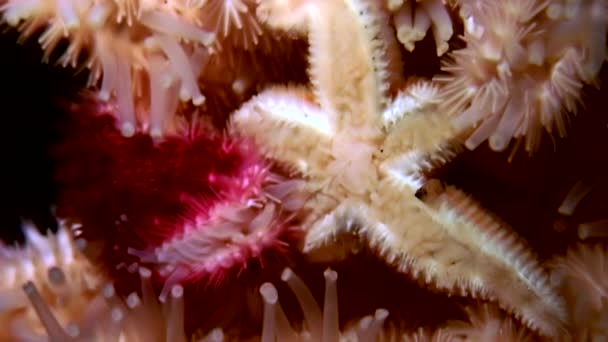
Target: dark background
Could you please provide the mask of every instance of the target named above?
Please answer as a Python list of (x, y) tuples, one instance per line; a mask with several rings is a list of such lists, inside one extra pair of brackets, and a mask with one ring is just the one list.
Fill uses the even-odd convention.
[(0, 235), (6, 242), (23, 239), (20, 228), (22, 218), (34, 220), (40, 227), (53, 226), (54, 220), (51, 214), (51, 205), (56, 191), (53, 180), (53, 164), (47, 155), (47, 146), (59, 138), (54, 129), (54, 124), (65, 117), (56, 102), (58, 96), (73, 93), (83, 84), (75, 77), (73, 71), (41, 63), (42, 54), (35, 39), (31, 39), (23, 44), (16, 43), (18, 36), (14, 31), (9, 30), (0, 35), (0, 115), (3, 121), (0, 145), (2, 153), (2, 173), (0, 193), (2, 197), (0, 217), (1, 226)]

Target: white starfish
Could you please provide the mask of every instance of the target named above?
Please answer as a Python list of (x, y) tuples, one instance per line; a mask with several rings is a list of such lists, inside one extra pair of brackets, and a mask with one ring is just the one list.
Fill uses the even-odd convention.
[(354, 233), (359, 241), (367, 243), (389, 262), (427, 283), (451, 294), (467, 294), (496, 301), (531, 327), (552, 336), (561, 332), (565, 318), (560, 300), (549, 285), (546, 275), (524, 245), (486, 215), (480, 216), (479, 208), (451, 188), (426, 203), (415, 196), (426, 181), (421, 171), (450, 155), (447, 143), (456, 136), (448, 119), (436, 110), (435, 89), (430, 83), (415, 83), (392, 98), (388, 95), (391, 61), (387, 52), (395, 41), (386, 34), (387, 20), (377, 1), (353, 0), (260, 0), (257, 16), (273, 28), (307, 34), (310, 43), (309, 70), (312, 91), (304, 87), (291, 86), (268, 89), (244, 104), (232, 117), (231, 128), (233, 134), (253, 136), (267, 156), (298, 171), (305, 178), (314, 195), (309, 203), (311, 214), (304, 224), (308, 230), (304, 250), (310, 254), (327, 245), (337, 248), (339, 238)]

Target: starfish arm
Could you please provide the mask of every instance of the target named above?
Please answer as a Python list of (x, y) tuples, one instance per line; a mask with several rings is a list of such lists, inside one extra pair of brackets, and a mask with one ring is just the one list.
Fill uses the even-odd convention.
[(451, 146), (448, 148), (439, 149), (433, 153), (423, 153), (417, 150), (411, 150), (386, 159), (379, 166), (381, 172), (385, 178), (386, 182), (396, 189), (400, 189), (411, 193), (415, 193), (426, 185), (428, 185), (428, 180), (424, 172), (430, 171), (439, 166), (447, 164), (449, 160), (458, 154), (459, 150), (458, 146)]
[[(564, 332), (567, 316), (562, 299), (550, 284), (548, 275), (526, 244), (504, 223), (492, 216), (460, 191), (449, 187), (440, 195), (430, 201), (430, 207), (425, 206), (421, 208), (434, 222), (442, 227), (437, 232), (442, 233), (428, 239), (434, 246), (425, 250), (420, 248), (423, 244), (415, 244), (415, 239), (411, 236), (399, 239), (417, 247), (409, 253), (420, 263), (427, 277), (433, 278), (439, 288), (468, 290), (482, 298), (495, 300), (506, 310), (514, 314), (528, 326), (549, 337), (557, 337)], [(424, 231), (431, 231), (430, 226), (425, 226)]]
[(414, 192), (421, 188), (425, 183), (425, 179), (423, 173), (425, 169), (431, 168), (432, 164), (426, 161), (423, 154), (416, 151), (411, 151), (384, 161), (380, 166), (380, 169), (386, 178), (386, 181), (392, 183), (396, 188), (405, 189), (410, 192)]
[[(351, 202), (344, 202), (314, 222), (307, 231), (303, 251), (308, 254), (317, 252), (316, 250), (323, 246), (330, 245), (333, 249), (335, 241), (342, 235), (349, 233), (354, 227), (361, 224), (360, 216), (356, 209), (357, 205)], [(344, 251), (347, 255), (349, 251)]]
[[(304, 245), (304, 251), (310, 259), (328, 261), (334, 261), (343, 259), (349, 255), (357, 252), (362, 249), (362, 242), (360, 238), (362, 234), (370, 238), (369, 243), (372, 248), (376, 247), (381, 248), (390, 244), (391, 236), (389, 230), (382, 226), (365, 203), (354, 200), (350, 200), (341, 203), (333, 210), (319, 219), (315, 221), (307, 232)], [(383, 235), (381, 232), (387, 232)], [(350, 235), (351, 239), (347, 238)]]
[[(383, 154), (389, 158), (414, 150), (424, 154), (440, 153), (445, 150), (446, 144), (455, 137), (455, 130), (449, 117), (441, 112), (438, 107), (438, 89), (429, 82), (416, 82), (398, 93), (382, 113), (383, 125), (387, 134), (382, 146)], [(458, 145), (452, 143), (451, 146)]]
[(377, 2), (366, 0), (310, 0), (306, 1), (290, 0), (262, 0), (258, 8), (258, 14), (261, 20), (270, 26), (279, 29), (307, 28), (310, 47), (310, 63), (309, 74), (316, 98), (323, 110), (332, 116), (333, 122), (342, 127), (369, 129), (370, 126), (375, 128), (381, 124), (378, 114), (387, 101), (386, 94), (389, 88), (391, 60), (388, 47), (384, 37), (383, 25), (387, 25), (388, 20)]
[[(567, 318), (561, 299), (550, 285), (548, 277), (524, 243), (518, 240), (517, 236), (463, 195), (453, 189), (447, 189), (428, 203), (416, 200), (405, 200), (415, 194), (407, 187), (401, 188), (386, 180), (377, 188), (378, 194), (370, 203), (344, 202), (312, 225), (306, 236), (304, 251), (313, 255), (318, 252), (339, 246), (345, 235), (357, 233), (359, 243), (365, 243), (390, 264), (428, 285), (434, 285), (437, 289), (453, 294), (469, 296), (479, 299), (495, 301), (505, 309), (521, 319), (523, 323), (545, 335), (555, 337), (562, 333)], [(350, 243), (346, 247), (359, 249), (363, 247)], [(350, 252), (338, 250), (337, 255)]]
[(229, 129), (231, 133), (237, 136), (253, 137), (266, 156), (280, 162), (304, 175), (309, 175), (310, 170), (319, 170), (326, 164), (331, 146), (331, 138), (334, 134), (332, 126), (324, 112), (310, 99), (312, 95), (305, 87), (272, 87), (254, 97), (232, 114)]
[(415, 115), (429, 108), (435, 108), (439, 101), (439, 90), (432, 82), (420, 80), (410, 84), (406, 87), (398, 91), (395, 97), (388, 102), (382, 114), (383, 127), (388, 131), (395, 126), (398, 121), (405, 117)]

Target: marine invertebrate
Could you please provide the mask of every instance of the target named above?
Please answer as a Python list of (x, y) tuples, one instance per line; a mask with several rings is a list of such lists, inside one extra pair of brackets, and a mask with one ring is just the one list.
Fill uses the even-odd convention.
[(338, 272), (328, 268), (324, 273), (325, 283), (324, 298), (320, 308), (307, 286), (292, 269), (287, 268), (282, 271), (281, 279), (296, 296), (299, 307), (303, 314), (304, 322), (299, 325), (293, 323), (283, 309), (277, 289), (273, 284), (268, 282), (261, 285), (259, 290), (264, 302), (264, 314), (261, 341), (355, 341), (359, 342), (390, 341), (517, 341), (534, 339), (533, 335), (495, 307), (487, 304), (465, 308), (471, 322), (458, 321), (446, 323), (434, 331), (421, 328), (414, 332), (403, 329), (390, 318), (389, 311), (382, 308), (376, 309), (374, 313), (348, 322), (343, 327), (339, 324), (338, 289), (337, 291)]
[(340, 331), (338, 316), (338, 298), (336, 284), (338, 277), (338, 273), (330, 269), (324, 271), (325, 283), (325, 296), (322, 310), (320, 309), (304, 283), (291, 269), (285, 269), (281, 277), (289, 286), (296, 296), (305, 317), (305, 324), (301, 331), (294, 330), (282, 309), (277, 291), (274, 285), (267, 283), (262, 284), (259, 291), (264, 301), (264, 317), (261, 341), (289, 340), (290, 341), (338, 341), (342, 340), (365, 341), (375, 341), (382, 337), (384, 322), (389, 314), (387, 310), (379, 309), (372, 315), (366, 316), (349, 328)]
[[(400, 270), (450, 293), (465, 293), (478, 297), (495, 300), (530, 326), (550, 336), (561, 331), (565, 318), (561, 302), (549, 284), (543, 270), (520, 241), (473, 203), (453, 189), (439, 190), (440, 195), (425, 201), (419, 200), (421, 187), (429, 184), (422, 173), (434, 163), (441, 163), (450, 156), (450, 140), (457, 138), (449, 120), (437, 107), (438, 97), (434, 86), (423, 83), (410, 85), (391, 99), (388, 95), (391, 58), (387, 58), (388, 42), (380, 38), (387, 18), (376, 3), (363, 1), (291, 1), (265, 0), (258, 7), (258, 17), (273, 28), (308, 34), (310, 46), (309, 73), (312, 87), (272, 87), (251, 99), (232, 115), (231, 131), (235, 134), (253, 137), (265, 154), (299, 172), (305, 177), (314, 196), (308, 203), (312, 212), (304, 221), (307, 230), (305, 252), (314, 253), (315, 249), (334, 242), (343, 234), (352, 233), (379, 253), (387, 262), (396, 264)], [(509, 293), (502, 292), (501, 288), (510, 288)]]
[[(255, 14), (256, 3), (252, 0), (203, 0), (199, 2), (198, 20), (208, 29), (216, 33), (219, 42), (229, 48), (233, 46), (239, 47), (245, 50), (252, 50), (257, 47), (261, 40), (271, 38), (264, 35), (263, 27), (259, 23)], [(218, 47), (222, 50), (222, 44)]]
[[(306, 198), (306, 194), (301, 191), (301, 180), (283, 178), (271, 172), (270, 167), (259, 159), (242, 165), (242, 170), (232, 177), (211, 173), (208, 179), (219, 195), (214, 199), (189, 199), (189, 208), (177, 222), (162, 223), (156, 227), (164, 237), (162, 244), (149, 246), (144, 250), (129, 249), (129, 253), (138, 256), (141, 262), (154, 265), (164, 279), (165, 284), (160, 296), (164, 298), (175, 284), (198, 282), (219, 284), (232, 274), (238, 274), (254, 262), (265, 265), (264, 254), (274, 250), (280, 255), (288, 252), (289, 246), (287, 241), (302, 233), (295, 220)], [(250, 158), (255, 160), (255, 151), (250, 151)]]
[[(46, 322), (39, 322), (37, 316), (38, 306), (31, 306), (28, 300), (32, 295), (41, 300), (45, 300), (55, 313), (55, 323), (69, 328), (68, 324), (80, 323), (90, 318), (78, 316), (91, 306), (96, 295), (106, 279), (83, 255), (78, 246), (71, 236), (74, 225), (64, 220), (59, 220), (57, 234), (50, 233), (46, 236), (41, 235), (32, 223), (26, 221), (23, 228), (28, 242), (21, 247), (0, 246), (0, 268), (1, 272), (0, 283), (0, 322), (4, 328), (0, 334), (1, 340), (22, 340), (35, 339), (43, 333)], [(33, 294), (34, 286), (40, 289)], [(25, 284), (25, 293), (21, 288)]]
[[(0, 286), (0, 323), (3, 327), (0, 337), (3, 341), (131, 341), (164, 341), (179, 342), (188, 340), (184, 328), (184, 289), (178, 285), (173, 286), (165, 302), (159, 302), (152, 287), (150, 270), (140, 267), (138, 271), (141, 282), (141, 289), (122, 298), (117, 294), (112, 282), (97, 264), (85, 255), (96, 252), (81, 238), (74, 237), (83, 229), (80, 224), (59, 218), (57, 232), (42, 236), (33, 224), (26, 222), (23, 227), (28, 239), (23, 247), (0, 246), (0, 263), (2, 275)], [(203, 341), (215, 341), (219, 330), (214, 330)]]
[[(76, 129), (66, 128), (71, 131), (54, 150), (59, 160), (56, 176), (63, 186), (59, 197), (58, 212), (69, 217), (79, 217), (87, 227), (82, 236), (95, 241), (100, 239), (106, 242), (106, 262), (113, 266), (125, 266), (139, 261), (161, 276), (165, 286), (161, 298), (167, 296), (173, 285), (191, 283), (216, 285), (239, 274), (254, 262), (263, 265), (277, 263), (292, 250), (289, 242), (302, 235), (297, 219), (306, 211), (299, 211), (308, 195), (301, 186), (302, 181), (286, 174), (276, 165), (264, 159), (252, 141), (230, 137), (209, 127), (192, 137), (184, 136), (167, 139), (159, 144), (143, 133), (130, 138), (124, 138), (112, 125), (112, 116), (94, 110), (105, 109), (95, 102), (82, 104), (74, 115)], [(272, 254), (271, 262), (264, 260)]]
[[(32, 225), (25, 227), (29, 240), (24, 250), (3, 248), (3, 256), (8, 256), (23, 266), (31, 262), (36, 268), (8, 267), (4, 272), (16, 271), (10, 285), (3, 276), (6, 286), (2, 297), (3, 311), (0, 317), (9, 329), (3, 330), (3, 338), (9, 341), (25, 339), (75, 341), (189, 341), (184, 329), (184, 291), (181, 285), (174, 285), (165, 300), (159, 302), (152, 286), (152, 273), (149, 269), (141, 267), (137, 270), (141, 286), (139, 290), (124, 297), (119, 296), (111, 282), (80, 250), (89, 248), (81, 239), (75, 240), (73, 235), (78, 235), (83, 227), (60, 220), (58, 234), (45, 237), (34, 231)], [(385, 322), (389, 314), (387, 310), (379, 309), (373, 314), (351, 321), (341, 328), (338, 322), (337, 272), (328, 269), (324, 274), (326, 284), (323, 308), (319, 307), (305, 284), (290, 268), (283, 270), (281, 278), (295, 294), (306, 321), (301, 325), (292, 323), (282, 310), (277, 290), (271, 283), (265, 283), (259, 288), (264, 304), (264, 312), (262, 333), (247, 340), (256, 341), (275, 340), (271, 337), (297, 341), (335, 340), (376, 341), (430, 338), (437, 341), (452, 340), (458, 336), (459, 329), (441, 329), (430, 335), (422, 331), (413, 335)], [(197, 341), (231, 341), (235, 339), (230, 330), (226, 331), (219, 327), (203, 334)], [(18, 282), (24, 282), (22, 295), (21, 289)]]
[(455, 338), (460, 338), (464, 341), (495, 341), (499, 342), (518, 341), (524, 341), (534, 339), (529, 331), (517, 325), (518, 324), (495, 307), (487, 304), (468, 307), (464, 308), (469, 317), (469, 322), (453, 322), (443, 329), (446, 333)]
[(608, 313), (607, 297), (608, 284), (606, 275), (608, 258), (606, 248), (602, 243), (588, 244), (578, 243), (567, 251), (566, 256), (558, 256), (551, 261), (552, 269), (552, 280), (558, 287), (565, 298), (573, 320), (573, 330), (576, 337), (581, 340), (604, 338), (608, 335), (608, 327), (607, 323)]
[(115, 99), (118, 109), (120, 131), (126, 136), (132, 136), (137, 130), (143, 130), (154, 136), (161, 136), (172, 128), (172, 116), (180, 100), (200, 105), (205, 101), (197, 83), (201, 61), (208, 55), (207, 48), (215, 39), (214, 33), (203, 29), (191, 18), (183, 14), (194, 9), (195, 4), (183, 1), (172, 2), (156, 1), (141, 2), (123, 1), (96, 1), (90, 0), (78, 2), (61, 0), (24, 2), (8, 0), (0, 8), (3, 21), (20, 29), (24, 38), (32, 36), (40, 29), (45, 28), (39, 39), (47, 60), (63, 38), (67, 37), (71, 43), (57, 62), (75, 67), (81, 63), (86, 50), (88, 56), (84, 64), (90, 71), (89, 85), (95, 87), (99, 84), (98, 97), (103, 100)]
[[(65, 66), (90, 68), (88, 87), (95, 89), (98, 98), (115, 104), (119, 128), (124, 136), (131, 136), (137, 131), (145, 132), (157, 138), (178, 133), (176, 112), (180, 103), (190, 103), (196, 107), (202, 106), (206, 98), (203, 94), (205, 87), (199, 84), (200, 75), (206, 81), (214, 79), (213, 73), (221, 73), (223, 85), (237, 96), (242, 96), (248, 89), (250, 81), (239, 67), (245, 59), (249, 65), (256, 64), (246, 58), (262, 53), (270, 55), (272, 43), (282, 37), (266, 34), (255, 16), (255, 2), (250, 0), (168, 1), (86, 1), (76, 3), (72, 1), (22, 2), (10, 0), (0, 7), (2, 20), (22, 31), (22, 38), (28, 38), (44, 28), (39, 40), (45, 52), (44, 60), (48, 61), (62, 39), (66, 38), (71, 42), (57, 62)], [(282, 45), (287, 52), (291, 44), (285, 40)], [(236, 69), (239, 74), (229, 76)], [(246, 73), (263, 74), (258, 71)]]
[[(578, 208), (584, 200), (594, 194), (598, 195), (604, 191), (605, 185), (600, 184), (591, 178), (586, 179), (581, 179), (574, 184), (561, 203), (557, 211), (561, 216), (554, 224), (554, 229), (561, 232), (565, 230)], [(597, 238), (602, 238), (608, 236), (608, 218), (596, 218), (590, 219), (586, 219), (582, 222), (578, 221), (576, 229), (578, 238), (582, 240)], [(602, 217), (605, 217), (605, 213), (602, 212)]]
[[(179, 286), (173, 287), (171, 294), (166, 303), (159, 303), (151, 287), (150, 271), (143, 268), (139, 270), (142, 284), (141, 296), (134, 292), (127, 296), (124, 300), (117, 296), (113, 286), (109, 283), (98, 291), (97, 296), (92, 300), (82, 302), (89, 307), (73, 314), (84, 316), (83, 322), (77, 325), (70, 325), (63, 327), (57, 321), (56, 315), (49, 309), (48, 304), (40, 295), (38, 288), (32, 282), (26, 283), (23, 287), (45, 329), (50, 341), (102, 341), (106, 342), (121, 341), (149, 341), (153, 340), (183, 342), (187, 341), (184, 329), (183, 314), (183, 289)], [(78, 298), (69, 298), (76, 301)]]
[(441, 56), (448, 51), (449, 47), (448, 42), (453, 36), (453, 24), (445, 1), (439, 0), (424, 0), (420, 1), (408, 0), (386, 0), (387, 7), (392, 13), (392, 18), (395, 28), (397, 37), (400, 43), (409, 51), (414, 51), (415, 43), (421, 40), (427, 35), (427, 31), (431, 30), (434, 38), (437, 52), (437, 56)]
[(455, 117), (456, 126), (471, 132), (465, 144), (471, 150), (487, 140), (492, 149), (498, 151), (506, 150), (513, 138), (525, 142), (525, 150), (531, 153), (536, 150), (544, 129), (550, 133), (556, 130), (560, 137), (566, 136), (569, 114), (576, 113), (583, 85), (594, 83), (606, 56), (606, 31), (608, 27), (608, 8), (604, 0), (577, 1), (508, 0), (497, 3), (489, 0), (478, 1), (460, 0), (460, 13), (465, 26), (464, 41), (467, 47), (451, 52), (451, 59), (445, 59), (443, 69), (448, 75), (437, 75), (436, 80), (442, 84), (442, 110)]
[[(166, 325), (162, 321), (160, 326), (150, 330), (150, 321), (144, 322), (157, 309), (147, 298), (142, 309), (135, 294), (131, 295), (124, 304), (115, 294), (111, 282), (104, 273), (85, 256), (86, 243), (81, 239), (74, 240), (73, 232), (80, 229), (80, 225), (59, 219), (57, 233), (44, 236), (30, 223), (26, 223), (24, 228), (27, 238), (26, 246), (13, 248), (1, 245), (2, 261), (2, 282), (0, 290), (1, 305), (0, 320), (4, 328), (0, 334), (2, 340), (12, 341), (20, 340), (83, 341), (90, 340), (117, 341), (128, 336), (130, 341), (149, 341), (150, 335), (156, 338)], [(180, 332), (184, 341), (183, 323), (174, 312), (180, 310), (181, 293), (179, 288), (174, 288), (171, 304), (171, 318), (166, 321), (172, 328), (168, 341), (179, 341)], [(142, 271), (143, 287), (149, 286)], [(150, 296), (150, 291), (143, 290), (144, 295)]]
[[(448, 142), (457, 135), (441, 112), (445, 88), (437, 95), (437, 84), (417, 81), (405, 86), (395, 82), (404, 71), (388, 51), (395, 47), (392, 28), (382, 24), (379, 30), (367, 29), (379, 20), (394, 24), (404, 45), (411, 50), (415, 41), (429, 30), (435, 37), (438, 56), (445, 52), (451, 21), (445, 15), (457, 1), (422, 0), (418, 1), (376, 1), (371, 6), (392, 6), (392, 22), (382, 12), (385, 8), (364, 13), (366, 29), (357, 30), (358, 17), (351, 12), (315, 11), (319, 9), (331, 9), (334, 3), (307, 0), (301, 3), (316, 14), (314, 20), (292, 26), (288, 17), (306, 12), (296, 11), (285, 17), (286, 25), (297, 36), (308, 32), (307, 27), (321, 22), (319, 32), (335, 30), (320, 17), (335, 15), (346, 24), (336, 32), (344, 41), (336, 44), (321, 33), (311, 37), (312, 90), (296, 86), (279, 86), (265, 91), (239, 111), (232, 122), (231, 132), (254, 137), (267, 155), (286, 165), (289, 170), (303, 175), (313, 196), (305, 209), (313, 212), (304, 225), (313, 229), (308, 237), (307, 251), (312, 259), (323, 246), (329, 246), (330, 258), (340, 258), (366, 244), (380, 251), (387, 262), (399, 266), (398, 271), (412, 274), (432, 290), (446, 291), (451, 295), (470, 294), (497, 302), (524, 322), (544, 332), (560, 326), (562, 309), (552, 290), (545, 287), (545, 277), (534, 258), (503, 223), (493, 217), (452, 187), (435, 187), (423, 173), (434, 163), (441, 164), (457, 147)], [(284, 244), (283, 240), (275, 239), (285, 226), (271, 224), (270, 239), (259, 240), (252, 234), (275, 216), (277, 222), (290, 221), (292, 212), (277, 209), (290, 202), (289, 196), (276, 203), (272, 182), (278, 181), (286, 188), (301, 184), (300, 180), (275, 179), (275, 171), (262, 167), (250, 177), (255, 194), (238, 196), (245, 188), (228, 190), (232, 180), (243, 176), (241, 166), (248, 161), (245, 154), (238, 152), (242, 140), (209, 135), (203, 120), (194, 120), (193, 128), (171, 119), (174, 106), (179, 98), (181, 80), (175, 80), (168, 92), (161, 91), (152, 96), (148, 92), (149, 75), (134, 67), (135, 96), (135, 133), (129, 142), (119, 137), (114, 130), (104, 128), (102, 134), (92, 135), (81, 140), (67, 142), (63, 149), (69, 156), (57, 173), (62, 183), (62, 208), (76, 216), (83, 216), (87, 223), (86, 236), (105, 235), (111, 255), (128, 266), (134, 258), (125, 255), (128, 248), (140, 255), (152, 272), (130, 265), (146, 280), (158, 269), (167, 279), (162, 298), (179, 298), (181, 289), (177, 284), (195, 279), (182, 276), (172, 267), (183, 262), (204, 265), (205, 269), (195, 274), (223, 274), (228, 269), (208, 258), (187, 259), (191, 256), (181, 252), (199, 251), (202, 245), (187, 245), (192, 248), (172, 248), (177, 258), (166, 257), (162, 263), (156, 253), (144, 248), (154, 246), (159, 251), (168, 237), (177, 245), (186, 245), (180, 233), (197, 231), (191, 227), (210, 228), (221, 237), (205, 240), (205, 251), (219, 252), (241, 250), (246, 252), (219, 259), (239, 270), (244, 260), (259, 256), (256, 246), (271, 247)], [(130, 44), (118, 44), (126, 49), (142, 43), (138, 35), (159, 34), (139, 22), (147, 12), (145, 4), (173, 6), (168, 13), (203, 30), (221, 30), (213, 46), (224, 50), (209, 50), (202, 44), (179, 41), (179, 45), (195, 66), (192, 72), (205, 73), (198, 81), (199, 93), (208, 99), (208, 92), (228, 90), (236, 97), (229, 97), (227, 108), (233, 108), (274, 77), (268, 68), (278, 66), (279, 83), (294, 79), (279, 68), (295, 69), (292, 60), (280, 61), (277, 54), (263, 56), (264, 60), (252, 73), (250, 66), (260, 61), (260, 50), (283, 48), (273, 39), (279, 35), (260, 36), (255, 18), (253, 1), (150, 1), (116, 0), (110, 3), (119, 25), (107, 20), (108, 25), (120, 32)], [(518, 49), (508, 50), (510, 41), (491, 44), (503, 26), (511, 27), (495, 17), (483, 18), (487, 14), (497, 14), (482, 1), (459, 1), (470, 41), (488, 42), (483, 49), (469, 44), (466, 49), (485, 53), (494, 49), (506, 51), (504, 60), (517, 60)], [(576, 28), (578, 10), (597, 2), (554, 2), (540, 3), (545, 9), (525, 24), (550, 27), (553, 32), (565, 22), (565, 27)], [(557, 49), (576, 50), (571, 60), (586, 60), (593, 51), (582, 46), (597, 38), (568, 37), (557, 45)], [(560, 88), (568, 108), (580, 87), (556, 71), (550, 82), (567, 85)], [(458, 130), (473, 131), (475, 124), (468, 122), (467, 103), (453, 112), (455, 118), (465, 112), (465, 117), (456, 120)], [(547, 70), (559, 70), (551, 57), (540, 66), (534, 64), (532, 76), (544, 77)], [(511, 78), (518, 90), (536, 86), (519, 80), (525, 72), (513, 67)], [(356, 41), (362, 36), (361, 31), (374, 31), (373, 48), (367, 49)], [(146, 56), (162, 62), (168, 57), (143, 41)], [(111, 107), (117, 102), (112, 99), (107, 107), (112, 115), (120, 117), (125, 102), (118, 101), (118, 109)], [(178, 136), (160, 142), (149, 140), (148, 133), (157, 136), (171, 133)], [(359, 323), (377, 326), (373, 316), (354, 323), (358, 335)], [(179, 107), (178, 111), (204, 110), (191, 101), (187, 106)], [(365, 72), (356, 72), (371, 66), (381, 77), (367, 77)], [(336, 56), (317, 52), (330, 45), (337, 50)], [(324, 131), (314, 136), (304, 133), (309, 125)], [(481, 67), (474, 70), (485, 72), (488, 65), (493, 66), (492, 58), (486, 58)], [(253, 31), (247, 31), (245, 22), (241, 31), (237, 23), (239, 18), (252, 24)], [(469, 32), (479, 33), (480, 17), (487, 31), (478, 38)], [(44, 288), (28, 286), (29, 295), (34, 296), (37, 288), (44, 297)], [(505, 2), (504, 6), (532, 4), (522, 0)], [(273, 43), (270, 47), (254, 45), (257, 38)], [(534, 299), (521, 306), (517, 304), (526, 293)], [(473, 62), (465, 57), (456, 63), (468, 68)], [(229, 139), (237, 148), (223, 148), (222, 139)], [(538, 53), (533, 42), (525, 46), (531, 55)], [(362, 69), (352, 66), (346, 56), (362, 63)], [(356, 7), (366, 1), (344, 1), (347, 6)], [(354, 241), (354, 245), (342, 242), (344, 232)], [(123, 126), (123, 134), (130, 135), (133, 125)], [(7, 4), (32, 4), (36, 2), (1, 1)], [(313, 115), (306, 118), (294, 117), (298, 111)], [(281, 119), (270, 124), (265, 118), (273, 115)], [(506, 273), (514, 283), (500, 283)], [(367, 87), (351, 80), (361, 76)], [(137, 296), (128, 296), (127, 304), (137, 302)], [(74, 332), (72, 325), (68, 325), (61, 334)], [(375, 127), (366, 116), (379, 118)], [(112, 273), (116, 263), (105, 260)], [(162, 328), (153, 332), (162, 338), (165, 333)], [(273, 134), (282, 145), (272, 146)], [(383, 44), (381, 53), (368, 53)], [(500, 289), (515, 284), (511, 293)], [(341, 83), (329, 91), (324, 85)], [(164, 114), (149, 108), (161, 108), (166, 105)], [(545, 34), (532, 29), (533, 33), (544, 39)], [(388, 218), (377, 215), (398, 207), (387, 214)], [(216, 329), (209, 338), (220, 338)], [(221, 10), (224, 15), (215, 17), (211, 14)], [(71, 127), (84, 135), (83, 127)], [(262, 179), (270, 180), (262, 185), (254, 180)], [(227, 180), (214, 185), (211, 179)], [(301, 201), (301, 194), (295, 190), (297, 202)], [(77, 30), (69, 28), (68, 39)], [(217, 214), (222, 220), (208, 220)], [(348, 73), (351, 78), (334, 77)], [(111, 77), (100, 81), (103, 89), (104, 80), (111, 83)], [(290, 6), (294, 2), (275, 1)], [(467, 6), (483, 6), (471, 11)], [(572, 35), (578, 35), (582, 31), (573, 29)], [(152, 296), (152, 306), (160, 305)], [(494, 145), (501, 139), (489, 138)], [(295, 324), (292, 333), (300, 335)], [(512, 250), (520, 248), (525, 251), (521, 254)], [(101, 180), (93, 185), (89, 183), (92, 179)], [(522, 283), (532, 288), (527, 293)], [(230, 51), (234, 46), (239, 50), (236, 54)], [(545, 302), (539, 304), (538, 297), (544, 297)], [(215, 229), (218, 222), (225, 229)], [(104, 306), (103, 313), (113, 312)], [(248, 123), (249, 119), (263, 128)], [(325, 227), (319, 223), (326, 217)], [(108, 127), (115, 124), (107, 119)], [(332, 84), (332, 76), (339, 81)], [(203, 19), (208, 14), (213, 20)], [(593, 49), (602, 44), (591, 44)], [(233, 241), (228, 236), (238, 236)], [(592, 309), (586, 313), (597, 314)], [(156, 315), (159, 320), (167, 318)], [(416, 238), (424, 233), (423, 239)]]

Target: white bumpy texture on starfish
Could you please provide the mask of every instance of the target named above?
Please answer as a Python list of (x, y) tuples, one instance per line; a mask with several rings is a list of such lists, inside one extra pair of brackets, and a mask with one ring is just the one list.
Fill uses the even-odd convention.
[(266, 155), (304, 175), (313, 195), (308, 204), (312, 213), (304, 223), (308, 230), (304, 250), (311, 254), (328, 247), (335, 249), (340, 245), (339, 238), (349, 234), (366, 243), (388, 261), (421, 280), (451, 294), (467, 294), (480, 298), (495, 300), (529, 326), (546, 335), (561, 334), (566, 317), (560, 299), (549, 285), (547, 277), (526, 248), (514, 235), (487, 222), (478, 222), (477, 212), (454, 206), (454, 195), (440, 195), (429, 204), (419, 200), (415, 193), (426, 183), (422, 172), (436, 162), (443, 162), (453, 153), (447, 144), (455, 135), (448, 118), (438, 112), (434, 87), (423, 82), (415, 83), (393, 97), (388, 94), (391, 65), (387, 52), (395, 42), (386, 39), (387, 18), (377, 1), (350, 0), (261, 0), (258, 9), (258, 17), (272, 28), (308, 35), (310, 45), (309, 70), (312, 91), (304, 87), (274, 87), (259, 94), (234, 113), (230, 128), (234, 134), (253, 136)]

